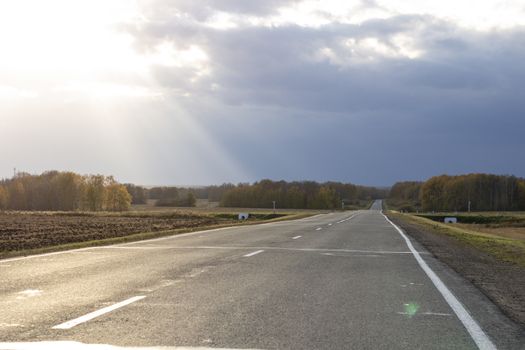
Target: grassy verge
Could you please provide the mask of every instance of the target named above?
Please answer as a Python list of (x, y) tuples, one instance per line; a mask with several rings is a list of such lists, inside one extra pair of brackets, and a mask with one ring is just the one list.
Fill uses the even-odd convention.
[(409, 214), (405, 214), (389, 210), (388, 215), (431, 230), (437, 234), (444, 235), (452, 237), (462, 243), (473, 247), (501, 261), (515, 264), (525, 268), (525, 242), (523, 241), (512, 239), (457, 227), (455, 227), (451, 224), (446, 224), (434, 221), (430, 219), (419, 216)]
[[(69, 243), (39, 248), (11, 251), (0, 251), (0, 259), (48, 253), (69, 250), (108, 245), (132, 242), (169, 236), (174, 236), (180, 234), (198, 231), (202, 231), (228, 227), (245, 226), (291, 220), (296, 220), (316, 215), (316, 213), (295, 213), (280, 215), (275, 217), (269, 214), (264, 217), (257, 220), (250, 220), (231, 223), (175, 229), (161, 231), (136, 233), (124, 236), (107, 238), (103, 239)], [(97, 213), (87, 213), (84, 215), (102, 215)], [(124, 214), (119, 215), (135, 215), (134, 213)], [(220, 216), (221, 213), (214, 214)], [(63, 215), (71, 215), (67, 213)]]

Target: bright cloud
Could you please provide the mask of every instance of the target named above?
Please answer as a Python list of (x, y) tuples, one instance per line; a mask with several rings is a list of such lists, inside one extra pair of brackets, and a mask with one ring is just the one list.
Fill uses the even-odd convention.
[(442, 19), (451, 21), (460, 26), (478, 30), (503, 29), (525, 25), (525, 6), (523, 2), (518, 0), (489, 0), (472, 2), (468, 0), (444, 0), (440, 1), (426, 0), (377, 0), (377, 5), (390, 13), (401, 14), (419, 14), (428, 15)]

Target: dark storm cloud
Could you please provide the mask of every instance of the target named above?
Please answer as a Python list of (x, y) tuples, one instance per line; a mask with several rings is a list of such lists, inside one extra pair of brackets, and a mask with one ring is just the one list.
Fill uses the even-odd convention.
[[(196, 6), (194, 2), (178, 1), (163, 4), (187, 15), (170, 17), (170, 11), (164, 11), (144, 26), (129, 31), (137, 38), (137, 45), (150, 50), (161, 41), (168, 40), (180, 47), (198, 46), (208, 53), (211, 74), (193, 82), (181, 70), (159, 66), (154, 72), (159, 82), (168, 89), (191, 91), (192, 98), (183, 102), (190, 111), (213, 129), (212, 133), (239, 159), (246, 159), (247, 166), (261, 176), (307, 178), (297, 174), (310, 174), (317, 178), (334, 178), (346, 173), (356, 181), (386, 184), (400, 178), (419, 178), (432, 175), (431, 171), (440, 172), (484, 171), (525, 173), (525, 165), (510, 162), (516, 150), (525, 150), (525, 144), (520, 135), (525, 128), (524, 108), (525, 95), (522, 85), (525, 78), (525, 28), (485, 32), (469, 30), (431, 16), (401, 16), (371, 20), (358, 25), (335, 23), (311, 28), (294, 25), (268, 26), (247, 25), (227, 30), (218, 30), (205, 26), (204, 22), (217, 11), (264, 16), (276, 9), (276, 3), (243, 1), (207, 2), (205, 6)], [(335, 159), (324, 155), (347, 151), (366, 143), (372, 138), (380, 140), (369, 145), (370, 154), (366, 158), (355, 156), (352, 165), (329, 165)], [(358, 46), (353, 52), (345, 42), (359, 40), (374, 37), (388, 53), (372, 52), (373, 58), (368, 59)], [(400, 34), (409, 37), (413, 46), (422, 53), (411, 59), (403, 54), (395, 40)], [(386, 173), (380, 165), (397, 163), (407, 168), (404, 172)], [(240, 122), (251, 127), (223, 129), (219, 125), (234, 125)], [(213, 101), (213, 111), (201, 109), (202, 101)], [(281, 172), (267, 172), (273, 158)], [(250, 149), (259, 152), (259, 162), (247, 156)], [(300, 150), (307, 150), (308, 158), (290, 157)], [(361, 168), (370, 169), (382, 175), (367, 177)], [(318, 160), (318, 166), (311, 167), (308, 157)], [(264, 147), (267, 138), (274, 139), (273, 146)], [(328, 47), (333, 57), (320, 54)], [(209, 117), (227, 111), (222, 119)], [(250, 135), (250, 130), (257, 130), (257, 136)], [(427, 157), (429, 150), (433, 150), (433, 157)], [(483, 161), (484, 154), (491, 160)]]
[[(147, 33), (180, 42), (200, 45), (209, 53), (213, 75), (206, 83), (216, 82), (221, 88), (217, 97), (229, 103), (275, 105), (340, 112), (365, 109), (380, 109), (413, 105), (414, 99), (431, 102), (437, 90), (457, 96), (477, 98), (473, 95), (476, 91), (480, 96), (493, 90), (515, 85), (522, 79), (525, 71), (520, 63), (525, 56), (525, 49), (516, 45), (517, 39), (523, 36), (523, 30), (498, 34), (472, 35), (468, 32), (458, 33), (459, 29), (451, 30), (450, 24), (435, 21), (415, 35), (418, 46), (426, 51), (420, 59), (379, 57), (378, 62), (366, 64), (352, 64), (352, 53), (341, 47), (340, 41), (346, 38), (363, 38), (371, 36), (382, 38), (387, 46), (394, 35), (408, 31), (413, 26), (426, 24), (426, 18), (404, 17), (378, 21), (360, 26), (350, 25), (332, 25), (317, 29), (289, 26), (272, 28), (252, 27), (220, 31), (182, 23), (165, 24), (162, 30)], [(330, 48), (349, 64), (345, 66), (334, 65), (326, 59), (314, 60), (316, 51), (325, 47)], [(167, 80), (164, 69), (159, 78), (166, 85), (176, 85), (181, 83), (181, 79)]]

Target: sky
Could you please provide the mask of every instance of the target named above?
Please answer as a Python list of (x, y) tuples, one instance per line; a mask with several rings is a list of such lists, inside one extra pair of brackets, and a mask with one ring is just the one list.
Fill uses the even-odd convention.
[(54, 169), (81, 173), (114, 175), (118, 181), (147, 185), (199, 185), (256, 181), (260, 179), (338, 181), (368, 185), (387, 186), (402, 180), (423, 180), (435, 175), (480, 172), (525, 176), (525, 2), (521, 0), (497, 1), (438, 0), (353, 0), (345, 1), (277, 0), (257, 1), (235, 0), (92, 0), (0, 1), (0, 178), (12, 177), (14, 168), (31, 173)]

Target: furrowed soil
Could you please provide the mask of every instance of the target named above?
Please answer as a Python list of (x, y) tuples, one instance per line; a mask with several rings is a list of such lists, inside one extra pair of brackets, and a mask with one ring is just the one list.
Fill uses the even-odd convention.
[(453, 237), (438, 233), (431, 229), (420, 224), (403, 220), (399, 215), (387, 215), (409, 235), (424, 246), (437, 258), (445, 263), (477, 287), (496, 304), (512, 319), (525, 328), (525, 268), (518, 265), (502, 261), (465, 243), (458, 240)]
[(111, 238), (128, 236), (132, 234), (194, 228), (233, 223), (236, 222), (229, 218), (223, 218), (211, 216), (186, 213), (175, 213), (151, 215), (132, 214), (68, 213), (9, 212), (0, 213), (0, 256), (4, 253), (56, 246), (71, 243), (101, 240)]

